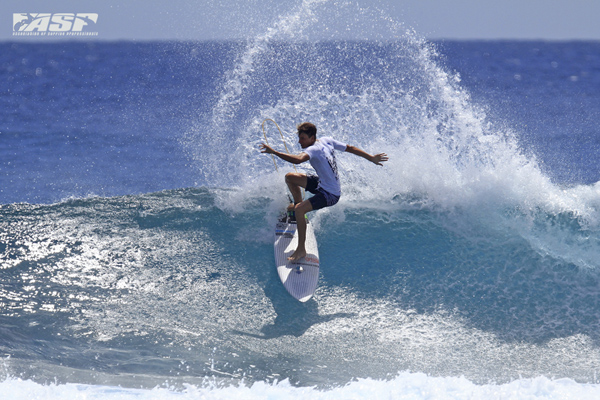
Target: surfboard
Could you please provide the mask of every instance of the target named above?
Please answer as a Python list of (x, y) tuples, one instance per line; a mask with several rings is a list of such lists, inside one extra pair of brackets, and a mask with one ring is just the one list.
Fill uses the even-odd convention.
[(296, 248), (298, 243), (297, 225), (294, 219), (287, 214), (283, 214), (275, 225), (275, 238), (274, 247), (277, 270), (280, 279), (286, 289), (293, 297), (301, 302), (306, 302), (312, 297), (316, 289), (319, 277), (320, 265), (317, 244), (313, 227), (307, 219), (307, 227), (305, 248), (307, 252), (306, 256), (294, 262), (290, 262), (287, 258), (292, 255)]

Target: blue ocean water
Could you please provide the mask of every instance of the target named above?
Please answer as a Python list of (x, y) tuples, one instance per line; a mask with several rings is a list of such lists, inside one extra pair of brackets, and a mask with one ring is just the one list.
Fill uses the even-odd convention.
[[(280, 17), (266, 33), (237, 42), (0, 42), (0, 322), (1, 391), (11, 398), (208, 398), (399, 398), (494, 398), (591, 399), (599, 397), (600, 343), (600, 188), (598, 115), (600, 107), (600, 42), (426, 41), (411, 30), (374, 12), (314, 1)], [(299, 152), (293, 133), (297, 122), (313, 121), (323, 133), (372, 152), (387, 152), (391, 160), (382, 168), (348, 154), (338, 154), (343, 196), (336, 207), (312, 213), (323, 267), (315, 298), (304, 305), (293, 300), (279, 282), (274, 266), (272, 227), (287, 199), (283, 175), (292, 167), (260, 153), (261, 123), (269, 117), (282, 127), (290, 151)], [(391, 38), (311, 40), (311, 34), (330, 18), (346, 18), (350, 27), (384, 26)], [(275, 125), (264, 124), (271, 145), (284, 149)]]

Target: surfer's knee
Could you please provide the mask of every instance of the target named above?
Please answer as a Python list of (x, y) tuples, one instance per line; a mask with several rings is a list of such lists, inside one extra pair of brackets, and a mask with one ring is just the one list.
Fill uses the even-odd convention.
[(294, 179), (297, 177), (297, 173), (290, 172), (285, 175), (285, 182), (288, 183), (293, 183)]
[(302, 183), (303, 174), (298, 173), (294, 172), (290, 172), (285, 175), (285, 181), (287, 185), (303, 186)]
[(295, 204), (294, 208), (296, 215), (300, 214), (303, 215), (311, 211), (312, 211), (312, 205), (309, 200), (306, 200), (299, 203)]

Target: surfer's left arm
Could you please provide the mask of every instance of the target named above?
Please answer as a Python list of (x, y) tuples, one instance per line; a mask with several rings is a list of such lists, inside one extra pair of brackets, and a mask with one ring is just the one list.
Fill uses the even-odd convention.
[(374, 164), (382, 166), (382, 162), (388, 161), (388, 156), (384, 153), (380, 153), (375, 155), (371, 155), (363, 150), (355, 146), (347, 145), (345, 151), (356, 155), (364, 158), (374, 163)]

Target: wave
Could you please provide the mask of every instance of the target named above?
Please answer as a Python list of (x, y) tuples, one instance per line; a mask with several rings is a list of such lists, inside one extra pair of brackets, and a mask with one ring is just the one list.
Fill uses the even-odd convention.
[[(388, 379), (390, 371), (418, 370), (433, 376), (464, 376), (475, 383), (510, 382), (521, 377), (567, 376), (582, 382), (593, 382), (598, 354), (598, 308), (595, 300), (599, 282), (597, 272), (565, 260), (571, 255), (542, 254), (519, 229), (512, 229), (511, 214), (499, 225), (473, 215), (409, 206), (407, 199), (383, 206), (367, 207), (349, 200), (313, 216), (323, 269), (315, 299), (304, 305), (290, 301), (273, 268), (272, 228), (278, 211), (285, 206), (284, 191), (253, 195), (242, 190), (197, 188), (122, 197), (75, 199), (51, 205), (16, 204), (0, 206), (1, 265), (0, 318), (10, 325), (19, 320), (0, 349), (15, 358), (9, 362), (14, 376), (34, 374), (40, 379), (48, 374), (31, 366), (22, 370), (11, 362), (39, 358), (39, 344), (23, 342), (20, 337), (47, 338), (53, 344), (44, 350), (45, 358), (72, 368), (107, 369), (114, 374), (144, 374), (148, 367), (161, 376), (176, 372), (204, 377), (218, 376), (250, 382), (270, 382), (284, 376), (298, 386), (343, 385), (357, 378)], [(577, 237), (583, 230), (575, 217), (547, 215), (543, 227), (556, 226), (571, 236), (557, 239), (575, 252)], [(327, 371), (322, 380), (315, 371)], [(555, 348), (568, 349), (557, 356)], [(528, 234), (538, 238), (535, 227)]]

